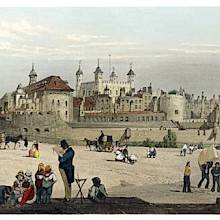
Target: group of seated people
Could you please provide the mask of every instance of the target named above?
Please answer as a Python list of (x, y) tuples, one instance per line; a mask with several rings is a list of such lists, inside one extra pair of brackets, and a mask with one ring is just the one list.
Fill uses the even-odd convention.
[(189, 144), (189, 146), (185, 143), (182, 148), (180, 152), (180, 156), (186, 156), (187, 151), (188, 149), (188, 153), (191, 154), (200, 147), (197, 146), (199, 145)]
[(137, 162), (137, 156), (133, 154), (129, 155), (128, 152), (128, 146), (126, 145), (122, 146), (120, 146), (116, 147), (115, 152), (115, 161), (126, 162), (130, 164), (135, 164), (133, 163)]
[(32, 172), (28, 171), (24, 172), (22, 170), (18, 171), (17, 175), (14, 177), (16, 178), (12, 186), (0, 186), (0, 205), (18, 206), (22, 207), (26, 204), (31, 204), (35, 202), (39, 203), (46, 204), (50, 203), (50, 201), (52, 193), (54, 182), (55, 184), (57, 180), (55, 175), (50, 165), (46, 165), (46, 167), (43, 163), (39, 163), (38, 169), (35, 175), (35, 184), (32, 178)]
[[(51, 203), (51, 196), (53, 191), (53, 187), (57, 180), (56, 176), (52, 170), (50, 165), (45, 166), (42, 162), (38, 165), (38, 169), (35, 175), (35, 183), (32, 178), (32, 174), (29, 170), (24, 173), (21, 169), (14, 178), (16, 178), (12, 186), (0, 185), (0, 206), (6, 205), (10, 207), (23, 207), (27, 204), (31, 204), (35, 203), (40, 204), (47, 204)], [(108, 197), (105, 186), (101, 182), (101, 178), (97, 177), (92, 178), (93, 185), (89, 188), (88, 195), (89, 199), (95, 202), (102, 202)]]

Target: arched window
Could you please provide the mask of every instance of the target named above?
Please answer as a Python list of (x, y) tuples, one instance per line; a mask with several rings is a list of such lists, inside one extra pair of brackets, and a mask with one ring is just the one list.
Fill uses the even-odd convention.
[(28, 129), (27, 128), (23, 128), (24, 132), (28, 132)]

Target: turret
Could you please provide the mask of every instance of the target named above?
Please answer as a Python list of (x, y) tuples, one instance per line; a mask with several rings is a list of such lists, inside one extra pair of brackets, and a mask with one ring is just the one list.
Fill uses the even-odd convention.
[(99, 93), (102, 93), (103, 92), (102, 81), (102, 76), (103, 72), (100, 67), (99, 64), (99, 58), (98, 61), (96, 69), (94, 72), (95, 78), (96, 91)]
[(150, 82), (150, 85), (148, 87), (148, 93), (151, 94), (152, 94), (152, 84)]
[(131, 92), (134, 92), (135, 90), (135, 74), (133, 70), (132, 69), (132, 64), (130, 64), (130, 69), (128, 73), (127, 74), (127, 80), (130, 84)]
[(103, 72), (100, 67), (99, 64), (99, 58), (98, 61), (97, 66), (95, 72), (94, 70), (95, 80), (96, 82), (101, 81), (102, 81), (102, 76)]
[(76, 97), (80, 97), (80, 88), (83, 81), (83, 72), (81, 68), (81, 62), (79, 62), (79, 67), (76, 73)]
[(115, 72), (115, 68), (113, 66), (112, 71), (112, 72), (110, 76), (110, 81), (115, 81), (118, 77)]
[(29, 78), (29, 85), (30, 85), (37, 82), (37, 73), (35, 71), (34, 63), (32, 63), (32, 70), (30, 71)]

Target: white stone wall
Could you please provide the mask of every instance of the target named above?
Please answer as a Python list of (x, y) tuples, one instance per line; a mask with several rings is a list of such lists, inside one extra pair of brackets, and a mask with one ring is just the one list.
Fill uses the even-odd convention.
[(120, 94), (120, 90), (121, 88), (125, 88), (125, 93), (127, 93), (131, 91), (131, 85), (129, 82), (113, 81), (107, 81), (97, 80), (99, 81), (85, 82), (81, 83), (80, 90), (79, 95), (80, 93), (80, 97), (87, 96), (91, 96), (95, 94), (95, 93), (104, 94), (104, 89), (106, 88), (106, 84), (110, 91), (109, 95), (114, 98), (119, 96)]

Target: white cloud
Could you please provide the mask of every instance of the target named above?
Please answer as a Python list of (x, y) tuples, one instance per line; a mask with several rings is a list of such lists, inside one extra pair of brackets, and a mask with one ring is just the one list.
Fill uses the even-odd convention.
[(48, 33), (50, 32), (49, 28), (39, 25), (35, 25), (31, 23), (26, 19), (22, 19), (17, 21), (11, 22), (2, 20), (1, 22), (0, 20), (0, 37), (10, 39), (21, 39), (25, 37), (26, 36), (38, 36), (44, 33)]
[(119, 46), (117, 47), (122, 46), (134, 46), (138, 45), (137, 43), (133, 42), (92, 42), (88, 44), (88, 46), (92, 46), (107, 47), (105, 46), (110, 47), (114, 47)]
[(186, 47), (193, 47), (196, 48), (194, 47), (199, 48), (220, 48), (220, 45), (216, 44), (204, 43), (188, 43), (184, 42), (180, 44), (181, 46)]
[(72, 43), (83, 43), (95, 40), (98, 40), (107, 38), (107, 37), (103, 35), (99, 35), (85, 34), (67, 34), (66, 37), (66, 39)]
[(199, 49), (186, 49), (176, 48), (172, 48), (174, 49), (169, 49), (169, 51), (178, 53), (191, 54), (216, 54), (220, 53), (220, 50), (215, 50), (201, 49), (197, 50)]

